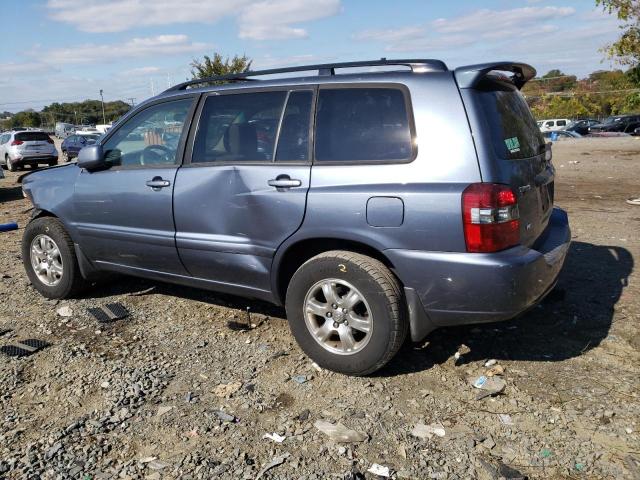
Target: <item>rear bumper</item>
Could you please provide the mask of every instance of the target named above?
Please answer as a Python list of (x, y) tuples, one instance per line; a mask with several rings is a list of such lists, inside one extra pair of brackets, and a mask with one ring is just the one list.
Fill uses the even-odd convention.
[(51, 154), (47, 155), (48, 154), (26, 155), (20, 154), (13, 157), (12, 155), (11, 159), (14, 164), (18, 166), (25, 165), (35, 165), (43, 163), (51, 164), (52, 163), (57, 163), (58, 159), (57, 153), (56, 155)]
[(410, 316), (412, 340), (418, 341), (437, 327), (506, 320), (514, 317), (535, 305), (554, 287), (568, 251), (571, 237), (567, 214), (562, 209), (554, 208), (547, 228), (532, 248), (521, 246), (491, 254), (436, 252), (391, 249), (384, 252), (394, 265), (396, 273), (404, 284)]

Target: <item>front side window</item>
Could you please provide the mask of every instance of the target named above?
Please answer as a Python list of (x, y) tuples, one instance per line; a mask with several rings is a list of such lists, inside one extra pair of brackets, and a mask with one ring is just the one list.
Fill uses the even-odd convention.
[(403, 92), (396, 88), (329, 88), (320, 90), (316, 118), (316, 130), (315, 157), (318, 162), (331, 161), (406, 161), (411, 159), (413, 152), (408, 110)]
[(208, 96), (203, 108), (195, 141), (192, 163), (217, 162), (273, 161), (277, 132), (287, 94), (286, 90), (267, 92), (239, 93)]
[(557, 122), (557, 126), (566, 126), (566, 121), (562, 120), (561, 120)]
[(193, 102), (192, 98), (184, 99), (157, 104), (145, 109), (124, 123), (104, 144), (105, 160), (112, 166), (132, 167), (162, 165), (172, 165), (177, 162), (178, 154), (178, 146), (186, 119)]

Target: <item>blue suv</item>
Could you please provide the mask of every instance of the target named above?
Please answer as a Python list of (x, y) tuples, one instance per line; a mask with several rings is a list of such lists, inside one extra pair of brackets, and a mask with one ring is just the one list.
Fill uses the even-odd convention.
[[(367, 375), (391, 360), (407, 336), (418, 342), (436, 327), (510, 319), (536, 304), (554, 287), (571, 239), (566, 213), (553, 207), (554, 173), (550, 152), (519, 90), (536, 72), (522, 63), (502, 62), (449, 69), (439, 60), (384, 60), (309, 66), (252, 72), (189, 81), (172, 88), (136, 107), (96, 144), (81, 149), (77, 165), (66, 165), (27, 175), (23, 183), (24, 192), (36, 208), (23, 236), (22, 257), (31, 284), (47, 298), (70, 298), (103, 272), (115, 272), (261, 299), (285, 306), (290, 327), (301, 348), (322, 367), (352, 375)], [(290, 77), (281, 74), (314, 70), (310, 76)], [(336, 72), (365, 67), (365, 72)], [(382, 65), (386, 71), (370, 71)]]

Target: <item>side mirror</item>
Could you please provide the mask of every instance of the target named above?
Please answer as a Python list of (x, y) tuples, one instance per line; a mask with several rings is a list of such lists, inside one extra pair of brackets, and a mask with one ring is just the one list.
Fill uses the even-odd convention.
[(89, 171), (102, 168), (106, 166), (103, 149), (101, 145), (90, 145), (83, 148), (79, 151), (77, 163), (78, 167), (83, 168)]

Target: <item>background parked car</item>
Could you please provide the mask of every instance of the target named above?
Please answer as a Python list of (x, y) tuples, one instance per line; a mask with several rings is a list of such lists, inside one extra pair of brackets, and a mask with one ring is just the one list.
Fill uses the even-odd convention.
[(61, 145), (62, 156), (64, 162), (69, 162), (72, 158), (76, 157), (81, 149), (88, 145), (95, 144), (100, 135), (92, 134), (81, 135), (75, 134), (66, 138)]
[(55, 137), (62, 139), (66, 138), (73, 133), (76, 127), (73, 124), (61, 122), (57, 122), (55, 125)]
[(621, 115), (619, 116), (612, 116), (608, 118), (601, 124), (590, 127), (589, 132), (593, 133), (602, 132), (614, 132), (633, 133), (635, 129), (640, 127), (640, 115)]
[(561, 130), (559, 131), (544, 132), (543, 135), (544, 138), (553, 141), (564, 139), (569, 139), (582, 138), (582, 136), (578, 133), (570, 131)]
[(542, 132), (562, 130), (569, 124), (571, 123), (571, 119), (550, 119), (539, 121), (538, 124)]
[(582, 136), (589, 134), (589, 128), (596, 125), (598, 125), (601, 123), (597, 120), (593, 119), (583, 119), (574, 121), (567, 125), (564, 131), (577, 133)]
[(53, 141), (46, 132), (39, 131), (13, 131), (0, 135), (0, 163), (10, 171), (14, 171), (26, 165), (35, 167), (42, 163), (52, 166), (58, 164), (58, 153)]

